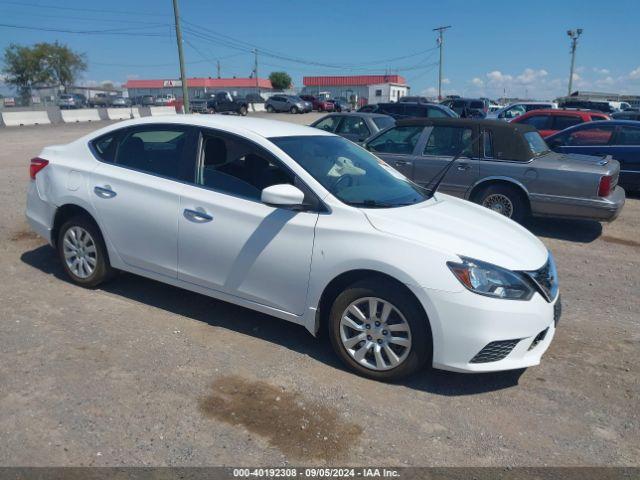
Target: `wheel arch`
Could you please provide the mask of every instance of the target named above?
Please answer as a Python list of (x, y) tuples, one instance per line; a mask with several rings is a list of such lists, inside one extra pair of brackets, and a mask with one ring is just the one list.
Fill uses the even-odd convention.
[(97, 222), (91, 213), (86, 209), (78, 204), (66, 203), (56, 209), (51, 234), (51, 242), (55, 248), (56, 247), (59, 231), (62, 225), (68, 220), (76, 216), (82, 215), (85, 216), (93, 222), (100, 231), (101, 235), (102, 232)]
[(510, 177), (496, 176), (486, 177), (473, 184), (468, 190), (466, 196), (468, 200), (474, 201), (479, 193), (484, 189), (492, 185), (505, 185), (517, 188), (522, 194), (528, 203), (530, 203), (529, 192), (525, 185), (518, 181)]
[(339, 294), (350, 285), (362, 280), (378, 279), (384, 282), (388, 282), (392, 283), (400, 288), (413, 298), (423, 313), (428, 329), (429, 334), (432, 338), (432, 328), (430, 319), (423, 305), (413, 292), (407, 285), (391, 275), (377, 270), (367, 269), (353, 269), (344, 272), (338, 275), (328, 282), (323, 290), (318, 303), (316, 311), (315, 324), (315, 336), (325, 331), (328, 325), (329, 314), (333, 303)]

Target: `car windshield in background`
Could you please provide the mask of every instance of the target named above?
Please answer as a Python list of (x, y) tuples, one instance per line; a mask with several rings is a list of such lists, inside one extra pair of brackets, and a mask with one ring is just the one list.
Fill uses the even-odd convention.
[(342, 202), (353, 206), (365, 208), (391, 208), (418, 203), (427, 199), (421, 188), (407, 180), (404, 176), (370, 153), (345, 138), (334, 136), (292, 136), (269, 138), (272, 142), (290, 156), (331, 193)]
[(394, 125), (395, 125), (395, 121), (393, 118), (389, 117), (375, 117), (371, 119), (377, 127), (381, 130), (385, 129)]
[(525, 132), (524, 136), (534, 154), (537, 156), (541, 155), (550, 151), (549, 147), (539, 133), (531, 131), (533, 132)]

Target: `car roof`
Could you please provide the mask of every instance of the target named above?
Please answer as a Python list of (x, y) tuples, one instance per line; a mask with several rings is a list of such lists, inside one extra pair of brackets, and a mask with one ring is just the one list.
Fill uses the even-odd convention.
[[(353, 116), (373, 118), (383, 118), (381, 117), (394, 118), (390, 116), (385, 114), (372, 112), (335, 112), (326, 116)], [(326, 117), (321, 117), (324, 118)]]
[(557, 108), (559, 109), (540, 109), (532, 110), (521, 115), (521, 117), (528, 117), (540, 114), (553, 115), (567, 115), (582, 116), (582, 114), (596, 114), (607, 115), (606, 113), (599, 110), (589, 109)]
[(416, 125), (431, 126), (435, 125), (458, 126), (467, 126), (469, 127), (476, 126), (502, 130), (535, 131), (537, 131), (535, 127), (527, 125), (521, 125), (499, 120), (464, 118), (447, 117), (445, 118), (414, 118), (399, 120), (396, 123), (397, 126), (411, 126)]
[[(104, 129), (100, 130), (100, 135), (117, 129), (139, 125), (168, 124), (190, 125), (198, 127), (213, 128), (230, 131), (239, 134), (248, 134), (252, 133), (265, 138), (292, 136), (303, 136), (334, 135), (328, 132), (310, 127), (282, 121), (268, 119), (223, 115), (177, 114), (158, 117), (145, 117), (119, 122)], [(99, 135), (92, 134), (91, 139)]]

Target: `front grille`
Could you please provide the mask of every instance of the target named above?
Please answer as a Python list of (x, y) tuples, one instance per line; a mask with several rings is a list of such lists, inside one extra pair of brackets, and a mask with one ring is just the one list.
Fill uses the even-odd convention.
[(477, 354), (471, 359), (470, 363), (485, 363), (498, 361), (503, 359), (510, 353), (520, 340), (521, 339), (515, 339), (511, 340), (497, 341), (488, 344)]
[(550, 253), (547, 262), (539, 270), (524, 272), (529, 276), (545, 299), (549, 302), (552, 302), (555, 298), (558, 292), (558, 283), (557, 272), (553, 258)]

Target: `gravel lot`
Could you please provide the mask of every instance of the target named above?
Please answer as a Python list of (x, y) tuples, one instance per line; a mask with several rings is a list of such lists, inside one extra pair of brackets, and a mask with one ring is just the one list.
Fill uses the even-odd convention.
[[(547, 220), (533, 222), (530, 227), (553, 251), (559, 266), (564, 313), (555, 339), (540, 366), (523, 371), (478, 375), (426, 371), (401, 384), (389, 385), (363, 379), (341, 369), (326, 340), (315, 340), (302, 327), (126, 273), (99, 290), (84, 290), (67, 282), (53, 250), (30, 232), (24, 218), (28, 160), (48, 144), (65, 143), (98, 127), (94, 124), (0, 129), (0, 267), (5, 279), (0, 285), (0, 465), (255, 465), (316, 464), (448, 466), (640, 465), (640, 294), (640, 199), (629, 198), (620, 218), (611, 224)], [(318, 115), (295, 115), (268, 116), (307, 124)]]

